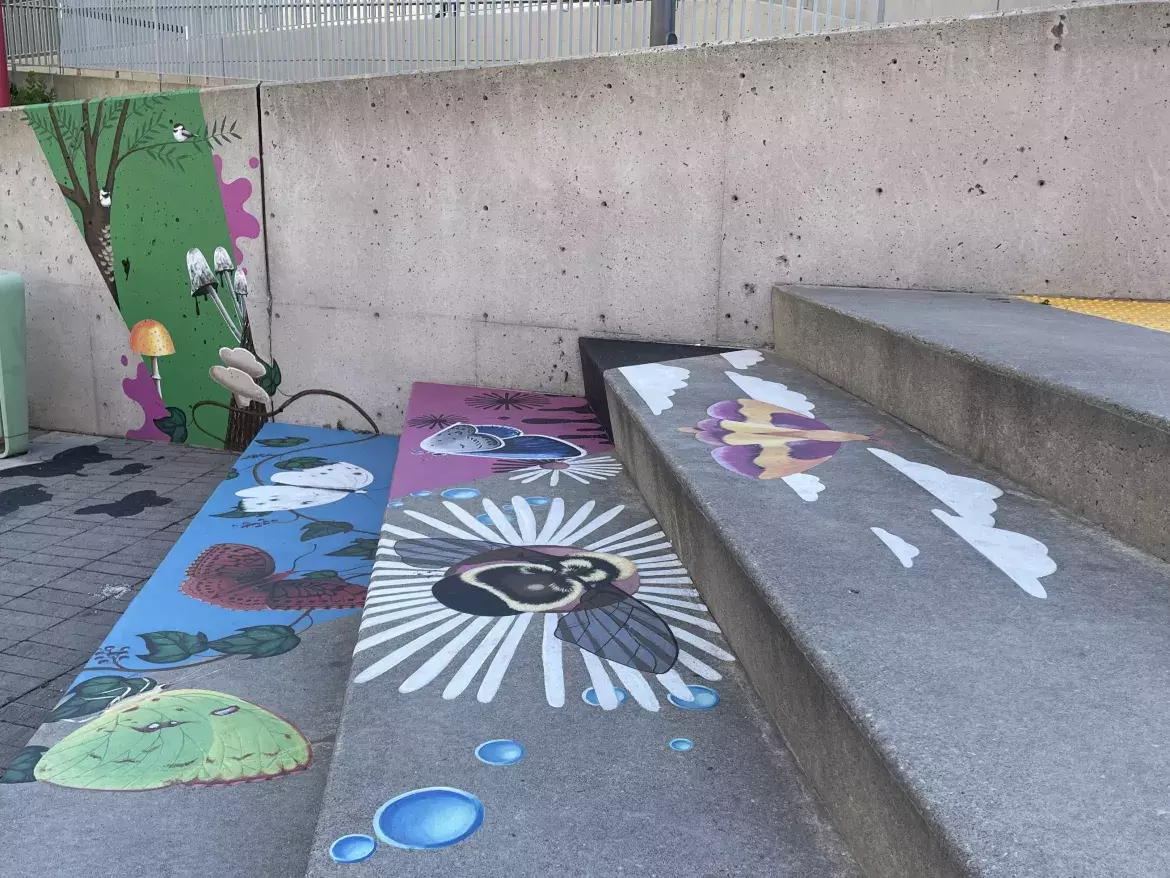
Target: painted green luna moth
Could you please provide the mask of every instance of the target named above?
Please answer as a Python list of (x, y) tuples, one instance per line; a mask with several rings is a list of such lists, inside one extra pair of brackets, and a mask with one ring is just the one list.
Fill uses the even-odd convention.
[(51, 747), (35, 766), (35, 779), (59, 786), (104, 791), (143, 791), (178, 785), (210, 785), (269, 779), (305, 769), (311, 762), (311, 748), (307, 739), (291, 723), (262, 708), (234, 696), (206, 690), (184, 689), (169, 691), (153, 690), (119, 702)]

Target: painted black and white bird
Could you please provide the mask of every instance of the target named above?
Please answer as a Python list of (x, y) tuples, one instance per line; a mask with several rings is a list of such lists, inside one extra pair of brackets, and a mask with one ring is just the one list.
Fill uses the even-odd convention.
[(188, 141), (194, 138), (194, 135), (189, 131), (180, 123), (173, 123), (173, 133), (174, 139), (178, 142), (183, 142)]
[(109, 208), (112, 203), (112, 193), (104, 188), (99, 189), (98, 198), (100, 205), (105, 208)]

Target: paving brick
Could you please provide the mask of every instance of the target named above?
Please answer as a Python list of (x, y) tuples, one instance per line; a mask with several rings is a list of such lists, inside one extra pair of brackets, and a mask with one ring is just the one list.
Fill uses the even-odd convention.
[(142, 583), (147, 577), (136, 575), (121, 575), (81, 569), (69, 573), (52, 583), (51, 587), (76, 592), (99, 593), (103, 586), (120, 586), (135, 587)]
[(73, 663), (49, 662), (8, 654), (0, 654), (0, 672), (9, 672), (35, 678), (39, 680), (53, 678), (68, 671), (73, 667)]
[[(56, 624), (60, 621), (58, 617), (14, 610), (10, 610), (5, 606), (0, 608), (0, 632), (7, 631), (10, 625), (15, 629), (22, 629), (30, 631), (36, 631), (43, 630)], [(22, 598), (16, 598), (12, 600), (25, 600)]]
[(43, 565), (31, 564), (20, 561), (8, 561), (0, 565), (0, 580), (33, 585), (40, 585), (55, 577), (59, 572), (54, 569), (47, 568)]
[(85, 532), (58, 544), (64, 547), (75, 547), (93, 549), (106, 549), (109, 553), (132, 544), (135, 540), (134, 536), (103, 533), (95, 534), (91, 532)]
[(73, 605), (68, 605), (55, 602), (35, 599), (31, 594), (9, 600), (0, 608), (0, 612), (20, 611), (20, 612), (58, 619), (68, 619), (76, 615), (83, 609)]
[(74, 546), (67, 546), (57, 545), (51, 548), (54, 554), (65, 559), (80, 559), (76, 562), (79, 567), (87, 560), (98, 560), (110, 554), (115, 549), (95, 548), (85, 548)]
[(21, 556), (20, 560), (26, 563), (33, 563), (53, 568), (57, 575), (63, 575), (73, 569), (77, 569), (95, 559), (91, 558), (86, 559), (73, 557), (56, 553), (53, 547), (48, 547), (44, 550)]
[(26, 595), (28, 599), (37, 600), (60, 605), (84, 608), (97, 604), (105, 599), (99, 590), (93, 594), (60, 589), (55, 589), (49, 586), (43, 586)]
[(34, 642), (25, 640), (11, 645), (4, 649), (4, 653), (68, 667), (73, 667), (88, 660), (92, 653), (75, 649)]
[(75, 526), (70, 526), (42, 523), (48, 519), (38, 519), (33, 523), (20, 526), (16, 529), (15, 533), (25, 533), (43, 535), (57, 536), (65, 538), (73, 536), (77, 534), (77, 530)]
[(21, 528), (0, 535), (0, 550), (7, 549), (15, 549), (33, 552), (45, 548), (62, 539), (62, 535), (51, 535), (30, 533)]
[(11, 745), (0, 745), (0, 769), (7, 769), (22, 749)]
[(154, 573), (154, 567), (137, 564), (122, 564), (102, 560), (89, 563), (82, 569), (86, 571), (135, 577), (145, 579)]
[(31, 737), (34, 730), (28, 727), (0, 720), (0, 744), (4, 744), (21, 748), (26, 745)]
[(21, 696), (37, 688), (42, 681), (34, 677), (10, 672), (0, 671), (0, 691), (8, 692), (16, 696)]
[(28, 639), (33, 642), (59, 646), (92, 654), (109, 632), (109, 628), (68, 620), (55, 627), (30, 634)]
[(61, 699), (66, 690), (43, 686), (21, 696), (16, 703), (25, 704), (51, 711)]
[(5, 597), (18, 597), (34, 590), (37, 586), (22, 584), (11, 583), (0, 580), (0, 596)]
[(44, 721), (47, 713), (45, 709), (18, 702), (11, 702), (0, 708), (0, 722), (5, 722), (15, 725), (28, 727), (31, 731), (37, 729)]

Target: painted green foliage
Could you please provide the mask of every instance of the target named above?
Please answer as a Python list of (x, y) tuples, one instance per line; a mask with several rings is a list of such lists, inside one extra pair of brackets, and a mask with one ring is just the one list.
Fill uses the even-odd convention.
[[(239, 138), (228, 121), (227, 132), (208, 128), (197, 90), (152, 95), (61, 103), (29, 108), (26, 114), (79, 228), (128, 329), (144, 319), (155, 319), (169, 331), (176, 353), (159, 359), (168, 424), (177, 421), (176, 409), (189, 417), (192, 404), (205, 398), (228, 402), (228, 392), (210, 379), (207, 369), (218, 362), (217, 349), (236, 342), (216, 314), (196, 315), (186, 268), (186, 252), (194, 246), (209, 254), (221, 246), (233, 250), (212, 153), (216, 146)], [(219, 409), (200, 410), (200, 423), (222, 436), (227, 414)], [(191, 428), (186, 438), (192, 443), (219, 444)]]

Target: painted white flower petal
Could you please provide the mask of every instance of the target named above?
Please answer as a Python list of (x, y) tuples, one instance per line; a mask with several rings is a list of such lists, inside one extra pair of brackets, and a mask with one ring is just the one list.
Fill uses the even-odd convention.
[(684, 368), (658, 363), (619, 367), (619, 369), (631, 386), (645, 402), (653, 414), (657, 415), (674, 406), (671, 398), (677, 390), (686, 387), (690, 372)]
[(721, 356), (736, 369), (744, 369), (764, 360), (763, 355), (758, 351), (750, 349), (738, 350), (721, 353)]
[(512, 625), (516, 617), (505, 616), (499, 619), (483, 638), (476, 648), (464, 663), (456, 672), (443, 691), (442, 696), (446, 700), (452, 700), (462, 693), (472, 681), (482, 666)]
[(556, 613), (545, 614), (542, 647), (542, 660), (546, 700), (551, 707), (562, 707), (565, 702), (565, 688), (563, 666), (563, 641), (554, 635), (560, 618)]
[(781, 480), (794, 490), (801, 499), (811, 502), (817, 500), (818, 494), (825, 489), (824, 483), (816, 476), (806, 473), (798, 473), (781, 478)]
[(1055, 572), (1058, 565), (1049, 557), (1046, 545), (1031, 537), (1015, 532), (985, 525), (961, 516), (955, 516), (936, 509), (931, 512), (1002, 571), (1025, 592), (1037, 598), (1046, 598), (1046, 591), (1040, 583), (1039, 578)]
[(781, 383), (769, 381), (735, 372), (728, 371), (724, 374), (740, 387), (751, 398), (811, 417), (814, 409), (814, 404), (804, 395), (789, 389)]
[(871, 531), (886, 545), (904, 567), (908, 569), (913, 567), (913, 559), (920, 554), (920, 549), (898, 536), (878, 527), (870, 527)]

